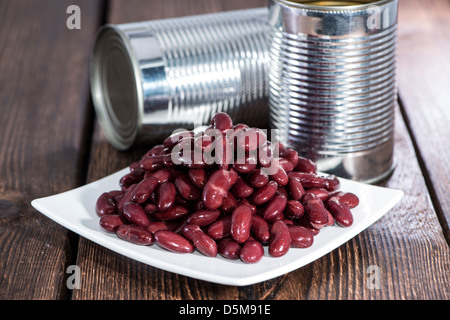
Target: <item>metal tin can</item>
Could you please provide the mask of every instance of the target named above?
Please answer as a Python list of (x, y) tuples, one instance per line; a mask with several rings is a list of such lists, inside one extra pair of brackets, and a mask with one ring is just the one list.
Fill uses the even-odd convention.
[(372, 1), (365, 0), (345, 1), (299, 1), (271, 0), (269, 13), (270, 29), (270, 62), (269, 81), (270, 119), (271, 127), (279, 129), (281, 141), (317, 163), (319, 170), (355, 180), (369, 183), (378, 181), (390, 174), (394, 167), (393, 150), (394, 116), (397, 103), (396, 63), (397, 47), (397, 18), (398, 0)]
[(115, 25), (107, 25), (102, 27), (97, 36), (91, 63), (91, 88), (94, 105), (98, 119), (109, 142), (118, 149), (123, 150), (128, 149), (139, 140), (146, 141), (168, 135), (178, 128), (189, 129), (209, 122), (214, 113), (225, 111), (236, 121), (249, 123), (255, 126), (268, 126), (268, 65), (269, 61), (268, 48), (268, 8), (251, 9), (185, 17)]

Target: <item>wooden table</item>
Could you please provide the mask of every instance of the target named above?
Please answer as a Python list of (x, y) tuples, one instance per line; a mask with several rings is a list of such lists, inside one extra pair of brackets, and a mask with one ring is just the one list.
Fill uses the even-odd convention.
[[(88, 63), (96, 30), (105, 23), (122, 23), (264, 6), (267, 0), (114, 0), (104, 1), (84, 0), (0, 1), (0, 293), (0, 299), (14, 300), (33, 299), (66, 300), (103, 299), (164, 300), (243, 299), (289, 300), (312, 299), (432, 299), (445, 300), (450, 298), (450, 159), (450, 19), (450, 2), (442, 0), (400, 0), (399, 69), (399, 107), (396, 120), (395, 146), (396, 170), (382, 185), (403, 190), (406, 195), (398, 205), (365, 231), (332, 252), (302, 268), (263, 283), (242, 287), (218, 285), (166, 272), (124, 257), (85, 239), (59, 225), (33, 209), (30, 204), (32, 199), (63, 192), (96, 180), (119, 170), (140, 157), (145, 150), (139, 147), (126, 152), (115, 151), (106, 140), (97, 122), (90, 98)], [(69, 30), (66, 26), (67, 6), (77, 4), (81, 10), (81, 30)], [(81, 288), (70, 290), (66, 284), (69, 265), (79, 266), (81, 273)], [(380, 267), (380, 289), (374, 289), (367, 285), (368, 267), (373, 265)]]

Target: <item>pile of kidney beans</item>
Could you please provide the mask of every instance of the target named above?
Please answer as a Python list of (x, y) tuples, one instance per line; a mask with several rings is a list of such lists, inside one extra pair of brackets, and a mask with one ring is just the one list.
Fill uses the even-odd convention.
[[(247, 263), (254, 263), (260, 260), (264, 254), (264, 246), (268, 246), (268, 254), (273, 257), (284, 256), (290, 248), (309, 248), (321, 229), (336, 224), (342, 227), (350, 227), (354, 221), (351, 210), (359, 204), (359, 199), (354, 193), (339, 191), (340, 183), (337, 177), (318, 175), (315, 163), (280, 143), (272, 144), (263, 130), (242, 124), (233, 125), (231, 118), (225, 113), (218, 113), (212, 119), (209, 129), (197, 134), (192, 131), (183, 131), (172, 134), (162, 144), (154, 146), (138, 161), (130, 165), (130, 172), (120, 179), (121, 189), (103, 193), (97, 200), (96, 212), (100, 218), (99, 224), (105, 231), (115, 233), (119, 238), (140, 245), (151, 245), (155, 243), (161, 247), (176, 253), (190, 253), (195, 250), (207, 256), (214, 257), (218, 254), (229, 259), (239, 259)], [(199, 159), (192, 156), (196, 152), (205, 155)], [(214, 155), (214, 161), (208, 161), (208, 156)], [(220, 151), (207, 153), (215, 147)], [(210, 131), (224, 135), (209, 135)], [(190, 146), (187, 153), (182, 146)], [(275, 146), (279, 152), (275, 157)]]

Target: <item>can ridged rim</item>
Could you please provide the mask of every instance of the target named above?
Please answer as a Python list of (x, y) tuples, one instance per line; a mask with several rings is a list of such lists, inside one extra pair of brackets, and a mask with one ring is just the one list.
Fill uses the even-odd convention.
[(397, 0), (389, 0), (371, 1), (367, 3), (355, 5), (343, 6), (325, 6), (309, 5), (304, 3), (300, 3), (287, 0), (271, 0), (273, 1), (287, 7), (292, 8), (298, 9), (302, 10), (306, 12), (327, 12), (325, 13), (336, 12), (340, 13), (343, 12), (347, 12), (364, 11), (373, 6), (380, 6)]
[[(143, 97), (141, 88), (142, 82), (140, 69), (130, 44), (125, 34), (116, 26), (111, 24), (107, 24), (100, 28), (97, 34), (91, 59), (90, 74), (91, 72), (91, 88), (94, 107), (100, 124), (109, 142), (118, 150), (125, 150), (131, 147), (135, 141), (142, 124), (143, 107)], [(124, 107), (133, 109), (136, 114), (136, 119), (132, 119), (130, 127), (124, 133), (121, 129), (120, 122), (116, 114), (112, 114), (114, 108), (111, 103), (109, 95), (105, 89), (104, 68), (106, 68), (104, 58), (104, 46), (111, 45), (111, 35), (118, 50), (123, 50), (122, 54), (126, 59), (129, 69), (130, 74), (133, 78), (134, 95), (136, 103), (134, 106), (128, 105)]]

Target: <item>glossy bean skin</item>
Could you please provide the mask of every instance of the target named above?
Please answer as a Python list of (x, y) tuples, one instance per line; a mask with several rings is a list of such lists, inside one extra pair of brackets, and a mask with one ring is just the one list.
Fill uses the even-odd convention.
[(309, 221), (312, 226), (317, 229), (321, 229), (327, 224), (328, 220), (328, 215), (326, 211), (325, 207), (321, 199), (315, 198), (317, 199), (308, 200), (304, 206), (305, 208), (305, 213), (308, 218)]
[(252, 218), (252, 214), (251, 210), (248, 206), (242, 205), (234, 210), (232, 214), (231, 223), (231, 235), (234, 240), (239, 243), (243, 243), (248, 240), (250, 235)]
[(217, 245), (215, 241), (201, 230), (199, 225), (188, 224), (183, 227), (182, 232), (187, 239), (191, 240), (194, 246), (198, 251), (207, 256), (211, 257), (215, 257), (217, 254)]
[(142, 206), (136, 203), (132, 202), (128, 202), (124, 204), (123, 210), (123, 214), (126, 219), (131, 223), (143, 228), (147, 227), (149, 225), (150, 221), (145, 211), (142, 207)]
[(269, 177), (263, 170), (259, 169), (255, 169), (248, 175), (247, 180), (250, 186), (254, 188), (260, 188), (266, 185), (269, 181)]
[(194, 247), (192, 243), (187, 239), (180, 235), (172, 231), (168, 230), (160, 230), (154, 233), (154, 238), (157, 243), (163, 248), (169, 251), (177, 253), (190, 253), (194, 251)]
[(134, 225), (128, 225), (124, 224), (117, 227), (116, 231), (116, 235), (121, 239), (125, 240), (138, 245), (151, 245), (154, 241), (153, 236), (150, 231), (147, 230)]
[(174, 184), (179, 195), (184, 199), (188, 201), (193, 201), (197, 200), (201, 198), (201, 190), (196, 187), (191, 181), (187, 174), (183, 174), (182, 175), (178, 175), (175, 179)]
[(325, 176), (326, 186), (326, 190), (331, 191), (335, 191), (340, 187), (340, 183), (339, 179), (335, 176), (334, 175), (330, 175), (326, 177)]
[(227, 259), (236, 260), (240, 258), (240, 252), (241, 248), (240, 244), (239, 244), (231, 238), (227, 237), (229, 238), (224, 238), (219, 241), (218, 240), (217, 247), (218, 253), (222, 256)]
[(229, 188), (231, 187), (230, 182), (231, 176), (235, 174), (230, 174), (230, 171), (223, 169), (221, 169), (214, 172), (209, 178), (202, 192), (202, 198), (205, 208), (211, 210), (215, 210), (219, 208), (222, 204), (223, 198), (227, 196)]
[(237, 198), (241, 199), (243, 198), (247, 198), (252, 194), (254, 190), (242, 176), (239, 176), (236, 182), (231, 189), (231, 193)]
[(269, 181), (265, 186), (254, 191), (254, 192), (251, 197), (250, 202), (258, 206), (263, 204), (269, 201), (273, 198), (276, 193), (278, 189), (278, 184), (274, 181)]
[(270, 175), (269, 174), (270, 179), (274, 181), (280, 186), (284, 186), (288, 185), (289, 181), (289, 177), (285, 170), (279, 165), (277, 164), (276, 172), (274, 174)]
[(353, 216), (348, 206), (336, 200), (330, 200), (326, 202), (328, 210), (333, 216), (337, 224), (343, 227), (348, 227), (352, 225), (353, 223)]
[(135, 173), (136, 172), (130, 172), (122, 177), (119, 182), (119, 184), (122, 188), (122, 190), (126, 190), (131, 185), (139, 183), (143, 179), (143, 175)]
[(246, 263), (255, 263), (261, 260), (264, 254), (264, 249), (261, 243), (255, 240), (247, 240), (241, 247), (239, 252), (239, 256), (242, 261)]
[(287, 204), (287, 198), (283, 195), (275, 195), (268, 203), (264, 209), (262, 213), (263, 218), (268, 221), (273, 222), (276, 218), (278, 216), (283, 213)]
[(257, 158), (253, 154), (249, 154), (238, 159), (233, 163), (233, 167), (235, 171), (241, 174), (245, 174), (249, 173), (253, 171), (257, 168)]
[(288, 188), (291, 199), (299, 201), (305, 193), (305, 190), (300, 180), (294, 177), (290, 177), (289, 179)]
[(160, 184), (168, 181), (173, 182), (174, 178), (174, 175), (172, 170), (168, 168), (163, 168), (153, 172), (146, 172), (144, 178), (148, 178), (153, 177), (157, 179)]
[(102, 229), (108, 232), (115, 232), (116, 230), (119, 226), (127, 223), (126, 219), (121, 215), (116, 214), (112, 214), (110, 215), (105, 215), (100, 218), (99, 224)]
[(147, 171), (156, 171), (164, 167), (164, 156), (166, 155), (156, 155), (158, 156), (147, 157), (141, 160), (140, 161), (140, 168)]
[(254, 236), (261, 242), (268, 242), (270, 238), (270, 228), (268, 222), (263, 218), (258, 215), (253, 215), (252, 218), (251, 226), (251, 230)]
[(166, 223), (158, 221), (151, 221), (147, 227), (145, 228), (153, 234), (157, 231), (162, 230), (169, 230), (169, 229)]
[(208, 226), (207, 231), (206, 231), (209, 236), (215, 240), (218, 240), (227, 237), (231, 235), (231, 215), (228, 215), (221, 218), (210, 225)]
[(150, 197), (153, 192), (158, 185), (158, 179), (153, 177), (152, 177), (145, 179), (138, 183), (133, 192), (131, 198), (131, 200), (137, 203), (143, 203), (147, 201)]
[(226, 197), (223, 198), (222, 205), (221, 204), (220, 209), (223, 213), (227, 214), (231, 214), (233, 211), (238, 205), (237, 199), (234, 196), (231, 192), (228, 192)]
[(299, 219), (303, 216), (305, 211), (302, 203), (296, 200), (288, 200), (284, 212), (285, 216), (290, 219)]
[(231, 118), (227, 113), (221, 112), (220, 113), (216, 113), (212, 118), (211, 120), (211, 124), (212, 128), (220, 130), (222, 133), (226, 133), (226, 131), (233, 128), (233, 122)]
[(157, 193), (158, 193), (157, 200), (157, 209), (160, 211), (165, 211), (169, 209), (175, 204), (176, 198), (176, 190), (175, 185), (171, 182), (165, 182), (161, 184), (160, 183)]
[(359, 204), (359, 199), (354, 193), (346, 192), (339, 191), (332, 194), (330, 196), (329, 200), (336, 200), (346, 205), (349, 209), (353, 209), (357, 207)]
[(289, 233), (290, 231), (291, 243), (291, 247), (298, 248), (306, 248), (311, 247), (314, 241), (314, 235), (312, 231), (302, 226), (296, 225), (288, 225)]
[(312, 173), (296, 172), (291, 172), (287, 175), (291, 178), (293, 177), (299, 179), (305, 189), (316, 188), (327, 188), (328, 186), (327, 180), (325, 178)]
[(95, 209), (98, 216), (102, 217), (106, 215), (110, 215), (117, 214), (117, 205), (113, 197), (110, 193), (106, 192), (102, 194), (101, 194), (99, 198), (97, 200)]
[(288, 251), (291, 245), (291, 238), (288, 226), (284, 222), (280, 220), (272, 224), (271, 230), (271, 238), (269, 246), (269, 254), (274, 257), (279, 257), (285, 255)]
[(307, 158), (301, 157), (299, 156), (297, 160), (297, 165), (295, 169), (298, 171), (306, 173), (313, 173), (313, 174), (317, 172), (317, 165), (311, 160)]
[(186, 223), (191, 224), (197, 225), (201, 227), (204, 227), (209, 225), (218, 220), (221, 214), (220, 210), (201, 210), (192, 214), (187, 218)]
[(182, 205), (173, 205), (171, 208), (165, 211), (160, 212), (158, 211), (153, 213), (152, 216), (155, 220), (164, 222), (171, 221), (176, 221), (181, 219), (189, 214), (189, 209), (186, 207)]
[(203, 189), (208, 179), (208, 176), (206, 172), (203, 168), (195, 169), (191, 168), (188, 172), (188, 175), (191, 181), (197, 188), (202, 189)]
[(313, 189), (308, 189), (308, 191), (306, 192), (310, 193), (314, 194), (314, 195), (324, 202), (329, 198), (330, 194), (330, 192), (324, 188), (311, 188)]

